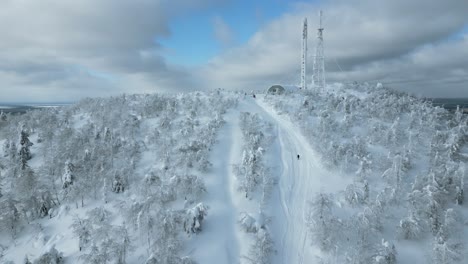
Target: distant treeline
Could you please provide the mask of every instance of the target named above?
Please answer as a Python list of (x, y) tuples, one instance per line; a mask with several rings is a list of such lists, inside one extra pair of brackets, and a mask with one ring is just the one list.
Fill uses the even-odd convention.
[(7, 108), (0, 107), (0, 112), (8, 113), (19, 114), (23, 114), (27, 112), (28, 111), (38, 109), (38, 107), (30, 106), (15, 106), (13, 107), (5, 107)]
[(457, 107), (458, 106), (463, 109), (468, 109), (468, 98), (432, 98), (434, 99), (429, 99), (432, 103), (434, 106), (438, 106), (443, 107), (447, 109), (456, 109)]
[(28, 104), (30, 105), (23, 104), (25, 105), (17, 104), (0, 104), (0, 112), (15, 114), (23, 114), (27, 112), (28, 111), (39, 109), (47, 107), (56, 107), (70, 105), (66, 103), (51, 103), (49, 104)]

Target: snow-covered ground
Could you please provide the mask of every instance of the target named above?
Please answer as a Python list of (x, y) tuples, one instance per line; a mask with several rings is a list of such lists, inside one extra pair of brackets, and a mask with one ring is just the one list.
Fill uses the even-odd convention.
[(310, 241), (308, 241), (308, 230), (306, 224), (306, 217), (308, 213), (308, 201), (321, 191), (326, 190), (333, 192), (341, 190), (350, 182), (350, 178), (343, 177), (336, 172), (332, 172), (326, 169), (322, 166), (318, 155), (312, 148), (304, 136), (300, 133), (299, 129), (288, 120), (286, 116), (279, 115), (268, 105), (261, 98), (257, 102), (264, 112), (276, 126), (278, 131), (279, 149), (279, 153), (275, 155), (280, 158), (280, 164), (281, 172), (279, 176), (277, 201), (272, 202), (273, 210), (277, 213), (274, 217), (275, 226), (274, 229), (277, 235), (278, 251), (277, 263), (310, 263), (316, 260), (316, 255), (320, 256), (320, 251), (314, 247), (310, 247)]
[(196, 236), (192, 236), (191, 240), (187, 246), (188, 251), (198, 263), (237, 263), (240, 257), (240, 253), (239, 248), (241, 244), (238, 231), (237, 220), (238, 210), (234, 204), (233, 197), (235, 194), (231, 188), (233, 179), (232, 170), (232, 165), (237, 161), (240, 151), (238, 147), (240, 142), (240, 134), (236, 125), (238, 117), (238, 110), (232, 108), (225, 117), (226, 123), (219, 132), (216, 144), (210, 154), (210, 160), (213, 164), (213, 169), (204, 176), (207, 192), (203, 200), (209, 207), (209, 215), (206, 220), (206, 227), (203, 232)]
[[(22, 263), (26, 255), (33, 261), (54, 247), (63, 254), (64, 263), (84, 263), (94, 261), (101, 263), (191, 263), (189, 259), (199, 263), (389, 263), (461, 263), (466, 255), (464, 245), (468, 240), (466, 224), (467, 208), (458, 194), (464, 183), (463, 158), (468, 157), (466, 116), (452, 115), (411, 98), (368, 88), (335, 85), (329, 87), (328, 95), (308, 93), (250, 97), (228, 92), (200, 93), (170, 97), (135, 96), (88, 100), (62, 110), (50, 109), (11, 118), (0, 126), (0, 184), (0, 206), (0, 263)], [(253, 191), (242, 191), (245, 183), (235, 168), (246, 162), (265, 173), (259, 186), (249, 186)], [(33, 175), (19, 168), (19, 134), (21, 130), (29, 132), (31, 158), (27, 163)], [(76, 168), (72, 187), (65, 187), (66, 162), (73, 162)], [(260, 123), (246, 132), (240, 123), (246, 112)], [(271, 235), (274, 251), (259, 247), (269, 244), (259, 241), (261, 230)], [(248, 155), (247, 137), (252, 135), (261, 144)], [(43, 204), (50, 211), (42, 216), (29, 207)], [(28, 187), (37, 203), (18, 192)], [(253, 229), (247, 232), (241, 218), (247, 215)], [(275, 180), (271, 190), (265, 187), (266, 176)], [(37, 175), (31, 186), (21, 180)], [(77, 220), (90, 225), (77, 228)], [(206, 208), (206, 214), (196, 214), (200, 208)], [(126, 191), (115, 191), (122, 183)], [(371, 107), (379, 106), (385, 113)]]

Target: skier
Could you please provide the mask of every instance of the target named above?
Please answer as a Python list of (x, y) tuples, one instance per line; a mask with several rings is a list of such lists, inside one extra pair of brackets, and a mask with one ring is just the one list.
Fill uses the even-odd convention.
[(253, 98), (256, 98), (255, 94), (253, 94)]
[(298, 153), (297, 155), (297, 159), (299, 160), (300, 159), (300, 155)]

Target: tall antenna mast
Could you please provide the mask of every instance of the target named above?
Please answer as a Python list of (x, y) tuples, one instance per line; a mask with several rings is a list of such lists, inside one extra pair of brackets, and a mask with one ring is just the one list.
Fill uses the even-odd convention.
[(313, 66), (313, 85), (318, 88), (324, 88), (325, 86), (325, 79), (324, 56), (323, 33), (324, 28), (322, 26), (322, 11), (320, 11), (320, 22), (317, 34), (317, 42)]
[(306, 79), (306, 74), (307, 54), (307, 18), (304, 18), (303, 25), (302, 44), (302, 53), (301, 72), (301, 89), (305, 90), (307, 88)]

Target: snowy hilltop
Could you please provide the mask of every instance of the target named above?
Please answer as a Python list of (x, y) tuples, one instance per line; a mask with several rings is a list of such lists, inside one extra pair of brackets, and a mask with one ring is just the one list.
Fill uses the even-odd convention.
[(461, 263), (468, 257), (464, 246), (468, 242), (467, 223), (468, 212), (464, 197), (465, 167), (468, 160), (468, 117), (459, 111), (451, 112), (411, 96), (368, 84), (334, 84), (325, 89), (256, 95), (227, 91), (199, 92), (171, 95), (125, 95), (108, 98), (85, 99), (71, 106), (33, 110), (23, 114), (0, 114), (0, 263), (181, 263), (282, 263)]

